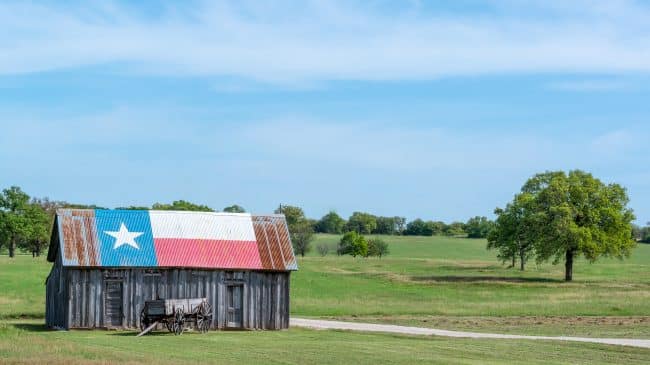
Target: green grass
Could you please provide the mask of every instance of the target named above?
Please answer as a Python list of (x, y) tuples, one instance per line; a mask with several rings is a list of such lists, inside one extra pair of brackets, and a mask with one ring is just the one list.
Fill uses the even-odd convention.
[(86, 331), (82, 330), (63, 332), (45, 331), (42, 324), (24, 320), (17, 322), (0, 322), (0, 362), (8, 364), (105, 364), (118, 363), (141, 364), (265, 364), (478, 364), (568, 364), (646, 364), (650, 357), (650, 350), (626, 347), (542, 341), (486, 340), (458, 339), (344, 332), (340, 331), (320, 331), (293, 329), (285, 331), (235, 332), (214, 332), (204, 335), (193, 333), (175, 336), (160, 332), (153, 335), (135, 338), (135, 332), (121, 331)]
[[(639, 245), (629, 260), (602, 260), (594, 264), (581, 261), (576, 264), (573, 283), (564, 283), (562, 266), (530, 264), (525, 273), (503, 267), (485, 247), (485, 241), (442, 237), (383, 237), (390, 245), (391, 254), (384, 258), (319, 257), (315, 251), (299, 261), (300, 270), (292, 275), (292, 315), (411, 325), (448, 329), (527, 334), (650, 338), (650, 245)], [(44, 284), (51, 265), (42, 257), (20, 256), (12, 260), (3, 255), (0, 259), (0, 363), (162, 363), (299, 363), (541, 363), (650, 363), (650, 350), (591, 344), (502, 340), (479, 340), (399, 336), (332, 331), (292, 330), (275, 332), (220, 332), (201, 335), (191, 333), (178, 338), (162, 333), (136, 340), (132, 332), (98, 331), (44, 331)], [(317, 235), (315, 245), (322, 243), (335, 247), (339, 237), (330, 235)]]
[[(436, 237), (387, 237), (392, 254), (382, 259), (328, 256), (320, 257), (312, 255), (299, 260), (300, 271), (292, 277), (292, 310), (294, 314), (309, 316), (361, 316), (430, 315), (457, 316), (650, 316), (650, 245), (639, 245), (629, 260), (605, 259), (593, 264), (579, 260), (574, 269), (574, 282), (563, 283), (563, 266), (547, 264), (540, 265), (530, 264), (525, 272), (514, 269), (508, 269), (496, 262), (493, 254), (485, 250), (485, 240), (477, 240)], [(339, 237), (328, 235), (317, 236), (317, 243), (335, 244)]]

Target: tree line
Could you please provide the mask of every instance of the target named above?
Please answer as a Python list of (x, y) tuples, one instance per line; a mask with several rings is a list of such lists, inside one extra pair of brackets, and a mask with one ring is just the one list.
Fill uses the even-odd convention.
[[(463, 236), (471, 238), (487, 238), (487, 249), (497, 251), (497, 258), (513, 267), (518, 263), (522, 271), (530, 258), (539, 263), (551, 260), (555, 263), (565, 262), (565, 280), (572, 280), (574, 262), (580, 255), (592, 262), (603, 256), (623, 258), (628, 256), (637, 242), (650, 242), (650, 221), (646, 227), (633, 226), (634, 214), (627, 206), (629, 199), (624, 188), (617, 184), (606, 185), (590, 174), (579, 170), (567, 172), (559, 171), (538, 174), (529, 179), (506, 207), (494, 209), (496, 220), (492, 221), (483, 216), (476, 216), (465, 222), (424, 221), (418, 218), (409, 222), (403, 217), (378, 216), (363, 212), (355, 212), (346, 220), (332, 210), (318, 220), (307, 218), (300, 206), (280, 205), (274, 212), (285, 216), (295, 252), (302, 256), (309, 252), (315, 233), (343, 234), (337, 248), (337, 254), (366, 257), (387, 255), (389, 246), (381, 239), (367, 239), (362, 235), (411, 235), (430, 236), (434, 235)], [(102, 209), (95, 205), (74, 204), (42, 198), (31, 198), (18, 187), (13, 186), (3, 190), (0, 196), (0, 249), (7, 247), (12, 258), (18, 248), (38, 256), (48, 242), (55, 212), (59, 208), (79, 208)], [(137, 209), (215, 211), (208, 206), (180, 200), (169, 203), (154, 203), (151, 207), (139, 206), (120, 207), (116, 209)], [(224, 212), (245, 213), (246, 209), (236, 204), (223, 208)], [(329, 248), (319, 244), (318, 253), (325, 256)]]
[(441, 221), (425, 221), (419, 218), (413, 220), (407, 223), (406, 218), (397, 216), (392, 217), (378, 216), (363, 212), (355, 212), (346, 220), (334, 211), (331, 211), (318, 220), (309, 220), (313, 227), (314, 232), (318, 233), (341, 234), (349, 232), (355, 232), (359, 234), (388, 235), (402, 235), (425, 236), (439, 235), (454, 236), (466, 236), (470, 238), (486, 238), (494, 223), (486, 217), (480, 216), (471, 218), (466, 222), (453, 222), (448, 224)]

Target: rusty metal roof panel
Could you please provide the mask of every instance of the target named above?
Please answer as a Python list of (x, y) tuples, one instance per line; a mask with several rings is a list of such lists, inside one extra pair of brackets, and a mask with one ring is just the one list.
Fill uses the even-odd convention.
[(245, 213), (224, 213), (173, 211), (60, 209), (57, 213), (55, 223), (63, 266), (102, 267), (186, 267), (231, 269), (276, 270), (281, 271), (298, 270), (284, 215), (252, 215)]

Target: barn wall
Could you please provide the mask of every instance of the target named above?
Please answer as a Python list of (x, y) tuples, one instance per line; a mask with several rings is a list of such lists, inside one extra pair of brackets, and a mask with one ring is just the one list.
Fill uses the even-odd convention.
[[(222, 329), (227, 327), (227, 291), (229, 285), (241, 285), (243, 290), (242, 327), (249, 329), (281, 329), (289, 327), (289, 272), (267, 272), (175, 269), (67, 269), (65, 274), (70, 294), (65, 301), (58, 297), (51, 302), (48, 293), (48, 308), (53, 307), (67, 315), (68, 322), (66, 328), (90, 328), (107, 327), (104, 304), (106, 280), (122, 281), (122, 328), (139, 328), (140, 313), (145, 301), (158, 298), (164, 299), (207, 298), (213, 309), (213, 329)], [(68, 309), (61, 310), (60, 306)]]
[(61, 261), (57, 259), (52, 267), (51, 271), (46, 281), (46, 326), (53, 328), (67, 328), (66, 315), (67, 286), (65, 280), (65, 270), (61, 264)]

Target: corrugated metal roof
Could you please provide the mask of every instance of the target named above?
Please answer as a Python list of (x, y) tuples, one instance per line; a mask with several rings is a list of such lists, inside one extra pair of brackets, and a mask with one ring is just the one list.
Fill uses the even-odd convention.
[(48, 259), (54, 262), (56, 250), (60, 252), (62, 265), (67, 266), (94, 267), (186, 267), (232, 269), (275, 270), (297, 270), (297, 265), (284, 215), (251, 215), (247, 213), (227, 213), (170, 211), (61, 209), (57, 212)]

